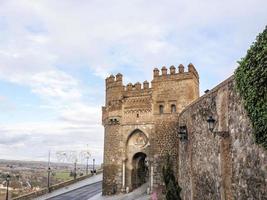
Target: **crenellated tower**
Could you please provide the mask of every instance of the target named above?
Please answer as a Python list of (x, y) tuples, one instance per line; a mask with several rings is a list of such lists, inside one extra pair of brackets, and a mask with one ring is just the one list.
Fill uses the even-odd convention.
[[(163, 114), (169, 114), (173, 112), (180, 113), (182, 109), (194, 100), (199, 97), (199, 77), (198, 73), (193, 64), (189, 63), (187, 72), (184, 69), (184, 67), (181, 63), (178, 67), (178, 71), (176, 73), (176, 69), (173, 65), (169, 68), (170, 74), (164, 65), (161, 69), (161, 75), (158, 68), (155, 68), (154, 71), (152, 83), (153, 95), (153, 101), (154, 115)], [(161, 106), (161, 112), (159, 107)]]
[(150, 190), (160, 189), (162, 185), (161, 167), (159, 164), (168, 152), (174, 157), (178, 156), (176, 150), (179, 143), (176, 135), (177, 129), (178, 115), (186, 106), (199, 97), (199, 76), (193, 64), (189, 64), (185, 72), (184, 65), (174, 66), (170, 66), (169, 71), (164, 65), (161, 69), (155, 68), (153, 72), (153, 79), (151, 85), (147, 80), (142, 83), (138, 82), (134, 84), (130, 83), (123, 85), (123, 77), (120, 73), (115, 76), (111, 75), (106, 80), (106, 100), (105, 105), (102, 110), (102, 122), (105, 128), (103, 188), (103, 194), (108, 195), (135, 189), (144, 183), (149, 182)]

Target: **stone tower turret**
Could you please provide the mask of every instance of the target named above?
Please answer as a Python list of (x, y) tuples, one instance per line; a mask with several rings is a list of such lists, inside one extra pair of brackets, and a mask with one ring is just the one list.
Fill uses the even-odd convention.
[(109, 194), (110, 191), (114, 190), (113, 185), (119, 185), (121, 181), (115, 182), (116, 178), (120, 172), (120, 167), (116, 161), (121, 158), (122, 154), (122, 148), (119, 148), (121, 142), (117, 139), (120, 138), (120, 127), (122, 112), (122, 98), (124, 90), (123, 81), (123, 76), (119, 73), (115, 77), (112, 75), (106, 78), (106, 98), (105, 105), (102, 109), (102, 123), (105, 129), (104, 144), (104, 170), (103, 174), (104, 178), (103, 185), (103, 193)]
[(146, 80), (142, 84), (138, 82), (134, 84), (129, 83), (124, 87), (122, 74), (117, 74), (116, 77), (112, 75), (106, 79), (106, 100), (105, 107), (103, 107), (102, 122), (105, 128), (104, 146), (103, 185), (103, 194), (107, 195), (121, 192), (125, 192), (127, 187), (130, 191), (148, 181), (151, 191), (162, 186), (162, 168), (159, 164), (168, 152), (171, 156), (178, 157), (177, 150), (178, 143), (177, 130), (178, 115), (182, 110), (186, 106), (199, 97), (199, 79), (198, 74), (193, 64), (189, 64), (186, 73), (182, 64), (178, 66), (178, 71), (175, 66), (170, 66), (169, 73), (167, 67), (162, 67), (161, 72), (157, 67), (153, 71), (153, 79), (150, 85)]

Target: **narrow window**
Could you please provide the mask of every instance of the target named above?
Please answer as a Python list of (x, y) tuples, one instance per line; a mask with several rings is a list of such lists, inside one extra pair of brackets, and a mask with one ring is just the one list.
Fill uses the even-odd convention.
[(137, 112), (137, 118), (139, 118), (139, 114)]
[(171, 107), (171, 113), (176, 113), (176, 105), (172, 104)]
[(163, 114), (164, 110), (164, 106), (162, 105), (160, 105), (159, 108), (159, 113), (162, 114)]

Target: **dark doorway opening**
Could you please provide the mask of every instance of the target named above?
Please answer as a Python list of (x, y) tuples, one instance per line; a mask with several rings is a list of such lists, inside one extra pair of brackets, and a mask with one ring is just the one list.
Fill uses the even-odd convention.
[(140, 153), (136, 153), (133, 157), (133, 161), (132, 180), (132, 188), (134, 189), (141, 186), (143, 184), (147, 182), (148, 180), (149, 173), (148, 172), (148, 166), (147, 157), (145, 153), (139, 152)]

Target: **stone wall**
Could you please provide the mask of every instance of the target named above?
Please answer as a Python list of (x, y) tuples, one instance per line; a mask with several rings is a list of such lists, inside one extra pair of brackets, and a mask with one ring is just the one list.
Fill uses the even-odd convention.
[[(182, 188), (182, 197), (184, 200), (207, 199), (213, 200), (225, 199), (229, 200), (234, 199), (238, 200), (251, 199), (257, 199), (262, 200), (267, 198), (267, 151), (261, 147), (254, 143), (251, 124), (244, 108), (240, 97), (235, 90), (233, 77), (231, 77), (204, 95), (187, 107), (180, 115), (178, 124), (187, 126), (188, 136), (188, 141), (180, 141), (179, 148), (179, 169), (177, 173), (179, 184)], [(229, 135), (213, 134), (208, 129), (207, 119), (210, 115), (216, 120), (215, 131), (219, 132), (228, 131)]]
[(108, 134), (105, 133), (104, 144), (104, 154), (103, 175), (103, 194), (112, 194), (116, 192), (121, 188), (121, 179), (119, 179), (121, 172), (121, 165), (123, 154), (122, 155), (123, 149), (121, 146), (121, 136), (120, 125), (116, 122), (113, 123), (115, 124), (110, 124), (105, 126), (105, 132), (108, 132)]
[[(152, 135), (151, 140), (151, 150), (153, 153), (152, 159), (151, 159), (154, 170), (153, 169), (154, 174), (153, 189), (160, 195), (164, 192), (165, 188), (163, 178), (162, 172), (163, 166), (166, 162), (166, 155), (169, 154), (174, 162), (173, 164), (178, 167), (178, 163), (176, 162), (178, 159), (178, 151), (179, 141), (177, 135), (178, 120), (176, 115), (173, 116), (168, 119), (158, 119), (155, 123), (155, 134)], [(177, 171), (177, 169), (174, 170)]]

